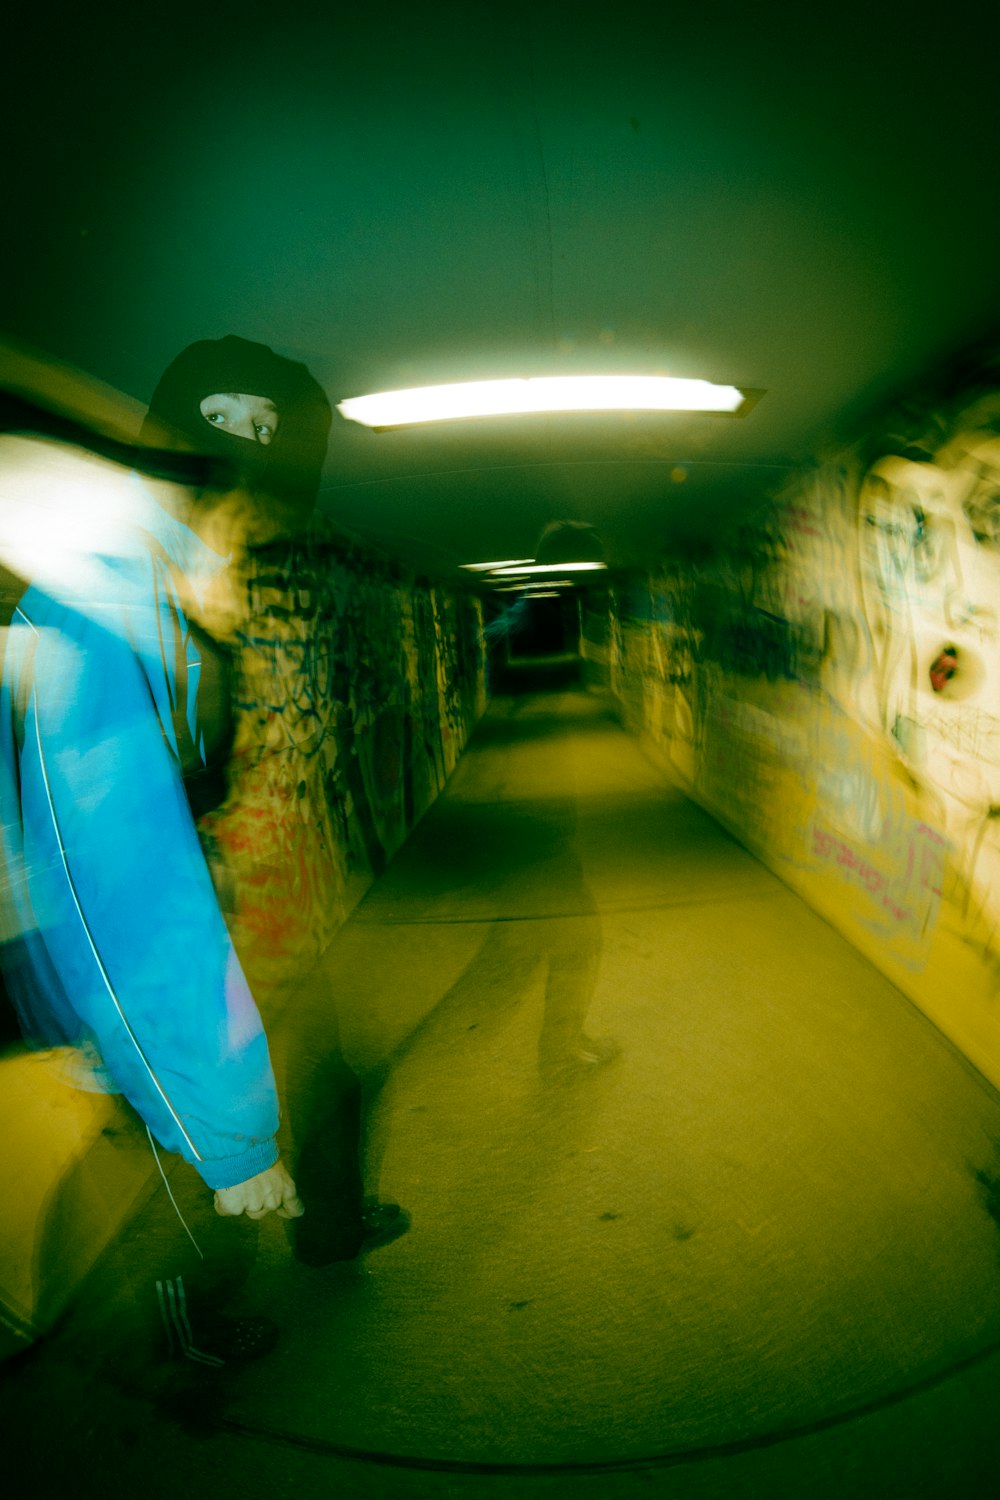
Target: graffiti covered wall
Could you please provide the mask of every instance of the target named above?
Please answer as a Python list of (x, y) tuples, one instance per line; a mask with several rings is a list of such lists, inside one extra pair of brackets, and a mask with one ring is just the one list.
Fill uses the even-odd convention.
[(446, 782), (485, 704), (481, 612), (476, 597), (452, 594), (403, 574), (319, 525), (303, 537), (257, 550), (246, 571), (244, 617), (236, 637), (236, 736), (226, 801), (200, 823), (242, 958), (258, 982), (281, 978), (320, 953)]
[(924, 1009), (994, 1082), (1000, 1083), (1000, 380), (979, 376), (948, 393), (911, 402), (847, 453), (800, 475), (709, 561), (664, 569), (618, 595), (612, 682), (629, 725), (644, 734), (692, 794), (837, 926)]

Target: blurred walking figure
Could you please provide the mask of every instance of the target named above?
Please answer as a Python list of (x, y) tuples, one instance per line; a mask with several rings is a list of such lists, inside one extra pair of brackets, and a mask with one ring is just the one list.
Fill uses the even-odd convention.
[[(192, 522), (219, 552), (245, 558), (269, 542), (300, 530), (313, 510), (326, 450), (331, 416), (328, 399), (304, 365), (280, 357), (262, 345), (232, 336), (190, 345), (168, 366), (153, 395), (143, 433), (148, 440), (174, 439), (223, 461), (238, 472), (241, 483), (223, 498), (196, 506)], [(289, 1005), (282, 1034), (283, 1079), (297, 1182), (309, 1213), (288, 1225), (296, 1257), (312, 1266), (345, 1260), (394, 1240), (408, 1228), (409, 1218), (399, 1207), (364, 1195), (362, 1160), (362, 1096), (359, 1082), (339, 1051), (334, 996), (306, 1021)], [(233, 889), (220, 860), (216, 865), (218, 886)], [(222, 787), (215, 798), (200, 803), (199, 816), (221, 798)], [(276, 681), (271, 687), (280, 700), (284, 685)], [(239, 891), (227, 898), (238, 904)], [(229, 723), (224, 711), (216, 719)]]
[[(18, 415), (2, 445), (11, 489), (3, 517), (8, 565), (34, 580), (19, 600), (7, 636), (0, 704), (0, 799), (4, 858), (19, 936), (6, 952), (7, 985), (28, 1041), (66, 1058), (67, 1078), (79, 1087), (124, 1093), (154, 1141), (193, 1164), (224, 1217), (301, 1216), (302, 1204), (277, 1149), (278, 1103), (264, 1028), (228, 932), (196, 830), (195, 816), (208, 808), (228, 743), (225, 653), (213, 650), (195, 618), (210, 611), (227, 561), (203, 539), (223, 537), (234, 513), (279, 528), (313, 499), (330, 419), (327, 399), (306, 370), (260, 346), (232, 338), (187, 349), (159, 385), (142, 438), (224, 459), (231, 479), (190, 491), (96, 459), (84, 450), (40, 440), (47, 423)], [(156, 1280), (165, 1322), (184, 1352), (207, 1363), (264, 1352), (274, 1334), (263, 1322), (223, 1325), (216, 1312), (226, 1277), (206, 1277), (214, 1305), (192, 1306), (190, 1285), (166, 1266)], [(15, 523), (19, 512), (54, 524), (28, 544)], [(198, 393), (191, 421), (184, 392)], [(275, 440), (283, 417), (287, 435), (283, 448)]]

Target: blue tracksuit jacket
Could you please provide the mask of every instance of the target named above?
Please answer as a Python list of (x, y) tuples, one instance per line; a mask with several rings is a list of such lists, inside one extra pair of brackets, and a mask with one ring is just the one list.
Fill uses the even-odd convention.
[(89, 559), (85, 577), (25, 592), (8, 631), (0, 696), (0, 804), (4, 856), (19, 938), (8, 983), (28, 1040), (39, 1047), (71, 1046), (96, 1060), (99, 1086), (122, 1091), (161, 1143), (193, 1163), (212, 1189), (235, 1185), (276, 1162), (277, 1101), (263, 1026), (220, 912), (182, 785), (177, 738), (178, 722), (195, 736), (198, 657), (176, 590), (176, 574), (203, 575), (222, 561), (154, 501), (137, 475), (133, 477), (134, 513), (110, 555)]

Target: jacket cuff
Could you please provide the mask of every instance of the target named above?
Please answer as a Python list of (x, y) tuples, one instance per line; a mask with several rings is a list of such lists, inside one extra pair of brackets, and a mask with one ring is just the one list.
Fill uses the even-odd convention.
[(193, 1164), (209, 1188), (217, 1190), (235, 1186), (266, 1170), (277, 1162), (279, 1154), (274, 1137), (257, 1143), (241, 1155), (225, 1158), (205, 1160)]

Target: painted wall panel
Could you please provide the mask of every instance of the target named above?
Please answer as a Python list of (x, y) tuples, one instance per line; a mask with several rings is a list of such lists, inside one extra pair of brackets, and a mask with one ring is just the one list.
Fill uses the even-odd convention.
[(625, 718), (695, 797), (845, 933), (937, 1023), (995, 1083), (1000, 1084), (1000, 377), (977, 375), (913, 398), (866, 432), (853, 448), (804, 470), (709, 559), (665, 566), (614, 595), (609, 672)]
[(443, 787), (485, 705), (481, 610), (477, 599), (410, 578), (319, 526), (305, 537), (257, 552), (247, 571), (245, 616), (236, 641), (236, 739), (225, 803), (201, 821), (242, 958), (257, 980), (279, 979), (316, 957)]

